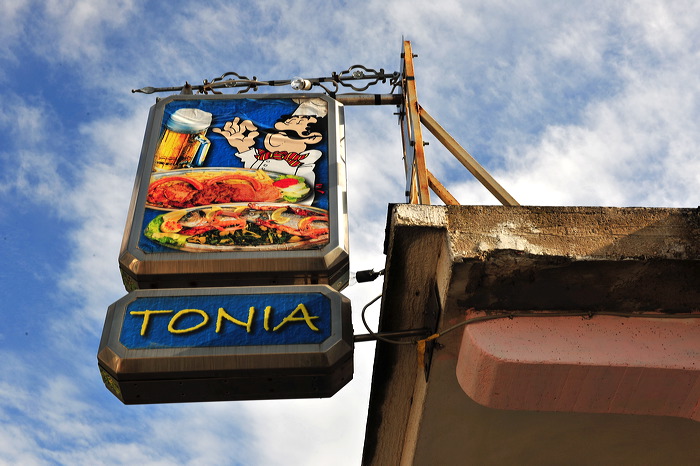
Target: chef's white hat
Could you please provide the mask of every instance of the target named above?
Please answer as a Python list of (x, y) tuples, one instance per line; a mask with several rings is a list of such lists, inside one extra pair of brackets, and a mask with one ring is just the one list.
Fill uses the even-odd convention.
[(296, 116), (316, 116), (320, 118), (325, 117), (328, 111), (328, 104), (323, 98), (299, 98), (293, 100), (299, 104), (298, 108), (292, 114)]

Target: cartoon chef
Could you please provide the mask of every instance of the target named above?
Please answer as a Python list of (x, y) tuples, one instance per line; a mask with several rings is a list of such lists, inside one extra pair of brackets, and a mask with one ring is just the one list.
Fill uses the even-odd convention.
[[(212, 128), (213, 132), (222, 135), (237, 152), (235, 155), (243, 161), (245, 168), (256, 169), (304, 177), (308, 186), (313, 189), (315, 181), (314, 166), (323, 155), (320, 150), (306, 148), (321, 143), (323, 123), (321, 119), (327, 115), (327, 102), (319, 98), (301, 100), (298, 107), (292, 115), (282, 116), (274, 125), (274, 129), (269, 130), (259, 129), (251, 120), (242, 120), (238, 117), (225, 123), (223, 128)], [(263, 143), (264, 149), (254, 148), (255, 139), (261, 132), (265, 134)]]

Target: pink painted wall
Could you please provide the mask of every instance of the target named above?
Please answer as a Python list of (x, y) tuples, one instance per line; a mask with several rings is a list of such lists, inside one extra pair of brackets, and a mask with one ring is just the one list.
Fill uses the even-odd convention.
[[(566, 317), (523, 317), (497, 319), (467, 325), (464, 330), (456, 371), (460, 386), (475, 402), (494, 408), (521, 410), (640, 414), (686, 417), (700, 422), (700, 318), (675, 319), (631, 318), (599, 315), (589, 319), (578, 316)], [(468, 318), (484, 314), (472, 313)]]

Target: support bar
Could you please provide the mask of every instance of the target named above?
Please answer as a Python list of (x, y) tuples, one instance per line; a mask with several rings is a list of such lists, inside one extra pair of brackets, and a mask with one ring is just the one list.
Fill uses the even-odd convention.
[(470, 154), (463, 148), (430, 116), (426, 110), (419, 106), (419, 114), (421, 123), (470, 171), (503, 205), (510, 206), (516, 206), (520, 205)]
[(437, 179), (429, 170), (425, 170), (427, 171), (428, 182), (429, 186), (438, 196), (446, 205), (460, 205), (456, 198), (453, 197), (449, 192)]
[(401, 109), (401, 121), (406, 167), (407, 180), (411, 180), (409, 196), (411, 203), (430, 205), (430, 198), (424, 150), (424, 143), (420, 123), (419, 106), (418, 102), (413, 60), (414, 56), (409, 41), (404, 41), (404, 47), (402, 65), (402, 75), (403, 105)]
[(336, 94), (335, 99), (345, 105), (400, 105), (402, 102), (402, 96), (399, 94), (353, 94), (349, 93), (347, 94)]

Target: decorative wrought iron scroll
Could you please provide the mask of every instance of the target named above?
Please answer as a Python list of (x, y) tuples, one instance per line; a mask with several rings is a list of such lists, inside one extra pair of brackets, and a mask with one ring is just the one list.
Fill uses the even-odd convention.
[[(330, 76), (314, 78), (297, 77), (285, 80), (259, 80), (255, 75), (251, 78), (230, 71), (210, 80), (205, 79), (202, 84), (167, 87), (148, 87), (133, 89), (132, 93), (150, 94), (164, 92), (178, 92), (184, 94), (222, 94), (221, 89), (238, 89), (237, 93), (257, 92), (261, 86), (290, 86), (293, 90), (308, 91), (317, 86), (328, 95), (346, 105), (397, 105), (400, 125), (402, 129), (402, 140), (407, 181), (405, 190), (408, 203), (430, 204), (429, 188), (433, 190), (445, 204), (458, 204), (458, 202), (426, 167), (423, 146), (428, 144), (423, 141), (421, 125), (426, 127), (503, 205), (519, 205), (515, 199), (507, 193), (465, 149), (461, 146), (418, 104), (413, 63), (414, 55), (409, 41), (403, 41), (401, 71), (387, 72), (383, 69), (378, 70), (360, 65), (354, 65), (340, 72), (332, 72)], [(389, 93), (366, 94), (362, 92), (377, 84), (387, 84), (391, 86)], [(341, 87), (355, 92), (337, 94)]]
[(186, 82), (184, 86), (158, 87), (146, 87), (132, 90), (132, 93), (139, 93), (150, 94), (164, 92), (175, 92), (205, 94), (221, 94), (220, 89), (238, 89), (238, 93), (257, 92), (260, 86), (290, 86), (295, 90), (310, 90), (315, 86), (320, 87), (329, 96), (334, 97), (341, 87), (348, 88), (357, 92), (362, 92), (375, 85), (388, 83), (391, 87), (390, 94), (397, 88), (401, 86), (401, 73), (396, 71), (388, 73), (383, 69), (377, 70), (360, 65), (354, 65), (343, 71), (332, 73), (330, 77), (306, 78), (298, 77), (287, 80), (259, 80), (254, 76), (250, 78), (234, 72), (228, 72), (210, 80), (204, 79), (202, 85), (192, 85)]

